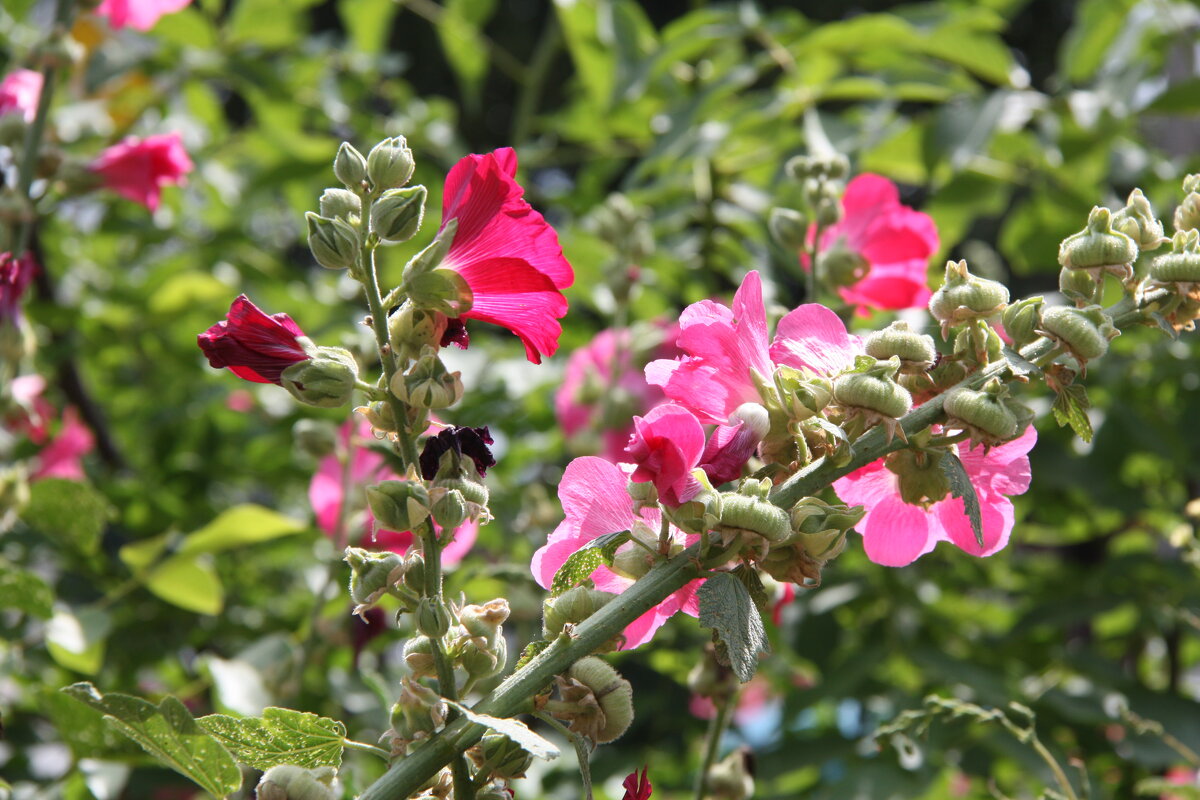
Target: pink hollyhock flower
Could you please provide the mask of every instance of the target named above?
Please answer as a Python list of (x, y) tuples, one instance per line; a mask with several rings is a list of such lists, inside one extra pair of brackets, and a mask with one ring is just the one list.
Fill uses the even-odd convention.
[(19, 258), (14, 256), (9, 252), (2, 252), (0, 256), (0, 324), (20, 321), (20, 301), (37, 271), (37, 264), (29, 253)]
[(255, 305), (243, 293), (234, 300), (225, 320), (218, 322), (198, 336), (198, 343), (213, 368), (229, 367), (237, 376), (252, 382), (281, 384), (281, 373), (294, 364), (310, 358), (303, 345), (310, 342), (303, 332), (286, 313), (268, 315)]
[(27, 123), (32, 122), (35, 118), (43, 84), (43, 77), (40, 72), (24, 69), (18, 69), (6, 75), (0, 83), (0, 115), (19, 112)]
[(511, 148), (502, 148), (489, 154), (464, 156), (451, 170), (444, 185), (442, 228), (453, 218), (458, 221), (455, 237), (441, 266), (457, 271), (470, 287), (473, 297), (471, 309), (460, 317), (480, 320), (508, 328), (524, 342), (529, 362), (541, 363), (541, 356), (554, 354), (562, 328), (557, 320), (565, 315), (568, 304), (561, 291), (573, 284), (574, 272), (562, 253), (555, 230), (523, 198), (523, 188), (516, 182), (517, 156)]
[(36, 468), (31, 476), (31, 482), (47, 478), (60, 478), (78, 481), (85, 479), (81, 458), (94, 448), (94, 438), (89, 428), (80, 421), (76, 409), (70, 406), (63, 414), (63, 423), (58, 434), (38, 455)]
[(652, 795), (652, 785), (647, 776), (648, 767), (644, 767), (640, 775), (635, 770), (626, 777), (622, 784), (626, 791), (622, 800), (648, 800)]
[(107, 18), (112, 28), (119, 29), (127, 26), (142, 31), (150, 31), (162, 16), (177, 12), (188, 6), (192, 0), (104, 0), (93, 10), (96, 15)]
[(37, 445), (45, 441), (48, 431), (50, 419), (54, 416), (54, 408), (43, 396), (46, 385), (45, 379), (38, 375), (25, 375), (14, 378), (9, 385), (9, 395), (18, 408), (6, 418), (6, 424), (13, 430), (22, 433)]
[[(1177, 786), (1200, 787), (1200, 771), (1190, 768), (1177, 766), (1169, 769), (1163, 777), (1166, 782)], [(1185, 800), (1182, 796), (1175, 794), (1165, 794), (1160, 796), (1160, 800)]]
[(688, 501), (700, 491), (701, 485), (690, 473), (696, 467), (705, 448), (705, 434), (699, 422), (690, 411), (676, 405), (660, 405), (648, 412), (645, 417), (634, 417), (635, 430), (626, 449), (630, 461), (636, 465), (631, 477), (634, 482), (653, 482), (662, 503), (675, 507)]
[(898, 478), (880, 459), (834, 482), (834, 490), (845, 503), (863, 505), (869, 510), (856, 528), (861, 532), (868, 557), (876, 563), (887, 566), (904, 566), (932, 550), (939, 541), (948, 541), (969, 554), (982, 557), (995, 553), (1007, 544), (1014, 522), (1014, 510), (1008, 496), (1024, 493), (1030, 485), (1031, 475), (1027, 454), (1036, 443), (1037, 433), (1031, 426), (1019, 438), (987, 450), (981, 446), (965, 449), (959, 446), (958, 453), (980, 501), (984, 546), (978, 546), (961, 498), (949, 495), (925, 508), (901, 500)]
[[(375, 527), (375, 520), (365, 502), (364, 486), (386, 480), (403, 480), (388, 467), (382, 454), (363, 445), (373, 435), (371, 426), (364, 420), (345, 422), (340, 431), (341, 458), (332, 454), (322, 458), (310, 484), (308, 495), (319, 527), (327, 536), (337, 537), (340, 520), (345, 527), (342, 508), (347, 496), (344, 487), (348, 486), (355, 507), (347, 509), (345, 519), (349, 519), (351, 513), (362, 511), (364, 531), (360, 545), (404, 554), (413, 543), (413, 534), (408, 531), (394, 531)], [(442, 551), (442, 563), (447, 566), (458, 565), (476, 541), (478, 529), (477, 522), (467, 522), (456, 530), (453, 540)]]
[(928, 215), (901, 204), (897, 187), (889, 180), (876, 174), (862, 174), (850, 181), (842, 198), (844, 215), (841, 221), (823, 231), (820, 243), (822, 251), (830, 249), (840, 240), (852, 251), (861, 255), (870, 264), (866, 275), (855, 284), (838, 289), (843, 299), (863, 314), (868, 309), (924, 308), (931, 295), (927, 282), (928, 261), (940, 246), (936, 225)]
[(106, 188), (153, 211), (158, 208), (163, 186), (183, 184), (186, 173), (192, 172), (193, 166), (178, 133), (167, 133), (144, 138), (130, 137), (104, 150), (89, 168), (102, 177)]
[[(768, 680), (760, 674), (756, 676), (739, 691), (733, 715), (734, 722), (741, 727), (752, 722), (774, 699), (774, 693)], [(697, 718), (708, 720), (716, 716), (716, 706), (710, 698), (694, 693), (689, 702), (689, 712)]]
[[(550, 535), (546, 544), (535, 552), (531, 566), (534, 577), (540, 586), (549, 589), (555, 574), (569, 556), (599, 536), (630, 529), (657, 539), (662, 513), (656, 508), (644, 508), (637, 512), (628, 491), (630, 465), (616, 465), (597, 457), (581, 457), (572, 461), (565, 470), (558, 492), (566, 517)], [(666, 598), (626, 627), (622, 649), (632, 649), (649, 641), (666, 620), (680, 610), (694, 617), (699, 615), (697, 591), (703, 580), (695, 580)], [(603, 565), (590, 575), (595, 587), (603, 591), (621, 593), (635, 582)], [(670, 531), (676, 544), (693, 544), (699, 536), (687, 536), (672, 526)]]

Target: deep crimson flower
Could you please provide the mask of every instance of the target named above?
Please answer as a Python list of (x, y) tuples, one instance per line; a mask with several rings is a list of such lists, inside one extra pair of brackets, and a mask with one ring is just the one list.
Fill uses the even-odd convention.
[(199, 345), (214, 368), (229, 367), (237, 376), (252, 382), (281, 384), (281, 373), (294, 364), (311, 358), (302, 345), (309, 341), (304, 333), (286, 313), (268, 315), (256, 306), (243, 294), (235, 299), (225, 320), (219, 322), (197, 336)]
[(623, 782), (623, 786), (626, 790), (622, 800), (648, 800), (652, 794), (652, 785), (648, 779), (647, 774), (648, 767), (643, 767), (640, 777), (636, 770), (628, 775)]
[(37, 271), (37, 264), (29, 254), (19, 258), (15, 257), (9, 252), (2, 252), (0, 256), (0, 324), (17, 321), (20, 317), (20, 300)]
[(163, 186), (183, 184), (185, 175), (194, 168), (178, 133), (167, 133), (144, 138), (130, 137), (108, 148), (90, 165), (90, 169), (102, 177), (106, 188), (153, 211), (158, 208)]
[(40, 72), (24, 69), (18, 69), (6, 75), (0, 83), (0, 116), (11, 112), (20, 113), (26, 122), (32, 122), (35, 116), (43, 84), (43, 77)]
[(573, 284), (574, 272), (563, 255), (555, 230), (523, 198), (523, 188), (514, 180), (518, 159), (512, 148), (502, 148), (489, 154), (464, 156), (451, 170), (444, 185), (442, 228), (453, 218), (458, 221), (456, 234), (442, 266), (459, 272), (473, 293), (472, 308), (460, 316), (466, 319), (476, 319), (505, 327), (522, 339), (530, 362), (540, 363), (543, 355), (552, 355), (557, 349), (561, 327), (557, 320), (566, 314), (568, 304), (561, 291)]
[(141, 31), (149, 31), (162, 16), (177, 12), (188, 6), (192, 0), (103, 0), (93, 11), (99, 16), (106, 17), (113, 28), (118, 29), (128, 26)]
[(419, 463), (422, 477), (427, 480), (434, 480), (437, 476), (442, 456), (447, 452), (453, 451), (458, 457), (459, 463), (463, 463), (463, 457), (471, 460), (480, 477), (485, 476), (488, 468), (495, 466), (496, 462), (488, 446), (494, 443), (487, 426), (478, 428), (453, 426), (440, 431), (427, 439), (419, 457)]

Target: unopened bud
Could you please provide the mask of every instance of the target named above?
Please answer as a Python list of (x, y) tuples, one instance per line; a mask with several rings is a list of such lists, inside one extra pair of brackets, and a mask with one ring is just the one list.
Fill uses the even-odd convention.
[(422, 223), (427, 193), (425, 186), (417, 186), (398, 189), (389, 189), (372, 205), (370, 217), (371, 229), (385, 243), (396, 243), (406, 241), (416, 234)]
[(303, 419), (294, 424), (292, 431), (293, 440), (302, 451), (315, 458), (321, 458), (334, 452), (337, 445), (337, 433), (335, 428), (332, 424), (321, 420)]
[(947, 263), (944, 283), (932, 296), (929, 305), (930, 312), (942, 325), (943, 339), (948, 336), (949, 327), (977, 319), (985, 319), (1003, 311), (1009, 299), (1008, 289), (998, 282), (978, 277), (970, 273), (965, 260)]
[(396, 553), (370, 551), (360, 548), (351, 547), (346, 549), (344, 559), (351, 567), (351, 576), (349, 586), (351, 598), (360, 606), (369, 606), (375, 603), (384, 593), (388, 593), (393, 585), (403, 576), (404, 559)]
[[(927, 508), (946, 497), (950, 490), (950, 481), (941, 467), (942, 453), (935, 450), (920, 450), (906, 449), (889, 454), (885, 459), (885, 467), (896, 476), (902, 500), (906, 503)], [(1015, 418), (1012, 423), (1015, 429)]]
[(1103, 356), (1107, 351), (1109, 341), (1120, 334), (1110, 319), (1099, 306), (1092, 306), (1082, 309), (1060, 306), (1045, 309), (1042, 316), (1042, 328), (1045, 333), (1061, 343), (1083, 367), (1087, 361)]
[(408, 742), (424, 738), (431, 734), (444, 722), (447, 712), (445, 702), (433, 691), (417, 682), (416, 677), (405, 677), (400, 680), (400, 693), (398, 699), (391, 709), (390, 719), (393, 732), (401, 739)]
[(923, 372), (933, 365), (936, 355), (935, 342), (931, 336), (911, 330), (907, 322), (898, 319), (886, 328), (868, 336), (865, 342), (865, 349), (867, 354), (879, 360), (886, 360), (896, 355), (900, 360), (902, 373), (911, 374)]
[(1086, 227), (1081, 231), (1070, 236), (1061, 243), (1058, 256), (1059, 263), (1069, 269), (1087, 269), (1096, 271), (1098, 277), (1101, 272), (1111, 272), (1123, 280), (1132, 275), (1132, 264), (1139, 254), (1138, 243), (1124, 233), (1114, 229), (1112, 223), (1112, 213), (1105, 207), (1094, 207), (1090, 213)]
[(1156, 257), (1151, 263), (1149, 275), (1152, 280), (1160, 284), (1200, 283), (1200, 230), (1181, 230), (1172, 238), (1172, 252)]
[(349, 189), (354, 190), (360, 189), (363, 183), (368, 177), (367, 161), (359, 151), (347, 142), (342, 142), (335, 157), (333, 169), (335, 177)]
[(621, 736), (628, 728), (633, 719), (632, 686), (615, 669), (598, 657), (588, 655), (570, 667), (565, 676), (568, 680), (559, 684), (564, 698), (578, 702), (581, 710), (571, 720), (570, 729), (588, 737), (597, 744), (610, 742)]
[(1059, 288), (1061, 293), (1080, 307), (1096, 303), (1101, 299), (1103, 285), (1098, 276), (1087, 270), (1063, 268), (1060, 272), (1059, 279)]
[(425, 347), (439, 348), (443, 337), (447, 329), (448, 321), (445, 315), (437, 312), (421, 309), (410, 303), (405, 303), (400, 309), (390, 315), (388, 319), (389, 342), (394, 352), (402, 358), (416, 359)]
[(838, 236), (833, 243), (818, 254), (816, 262), (817, 273), (821, 280), (826, 281), (836, 286), (850, 286), (862, 280), (870, 269), (870, 262), (859, 252), (850, 248), (844, 236)]
[(291, 365), (281, 373), (281, 384), (298, 400), (309, 405), (320, 407), (337, 407), (349, 402), (353, 395), (358, 379), (357, 363), (351, 354), (342, 348), (317, 347), (311, 358)]
[(319, 199), (320, 216), (327, 218), (341, 218), (355, 225), (361, 217), (362, 204), (359, 195), (345, 189), (327, 188)]
[(470, 310), (473, 304), (473, 294), (469, 284), (457, 271), (447, 268), (437, 268), (405, 278), (402, 287), (416, 308), (438, 312), (449, 316), (456, 317)]
[(403, 657), (414, 678), (429, 677), (436, 677), (436, 664), (433, 654), (433, 647), (432, 640), (427, 636), (421, 635), (410, 638), (405, 644)]
[(332, 767), (325, 766), (311, 769), (290, 765), (277, 765), (267, 770), (263, 775), (256, 789), (256, 800), (335, 800), (339, 795), (334, 792), (332, 787), (336, 772)]
[(563, 631), (567, 624), (577, 625), (581, 623), (613, 599), (616, 595), (586, 586), (580, 584), (557, 596), (546, 599), (543, 603), (543, 636), (547, 639), (552, 639)]
[(779, 541), (787, 537), (791, 530), (790, 520), (786, 511), (767, 500), (766, 492), (771, 486), (769, 478), (759, 481), (747, 479), (742, 481), (738, 493), (724, 493), (721, 497), (719, 530), (725, 533), (739, 533), (744, 532), (758, 535), (770, 542)]
[(754, 794), (755, 785), (754, 776), (754, 757), (749, 748), (743, 746), (736, 749), (713, 767), (707, 781), (708, 796), (712, 800), (749, 800)]
[(493, 778), (514, 779), (523, 777), (532, 762), (533, 756), (514, 741), (501, 734), (487, 734), (482, 739), (479, 746), (477, 766), (487, 765)]
[(971, 433), (972, 439), (987, 445), (997, 445), (1016, 438), (1032, 418), (1032, 414), (1012, 397), (1007, 386), (998, 379), (991, 379), (979, 391), (964, 387), (952, 390), (945, 395), (944, 406), (951, 427), (959, 427)]
[(366, 160), (366, 171), (375, 189), (389, 189), (403, 187), (412, 176), (415, 164), (412, 153), (403, 135), (383, 140), (371, 150)]
[(464, 390), (460, 372), (449, 372), (431, 347), (426, 348), (419, 359), (404, 373), (396, 373), (389, 384), (394, 395), (408, 405), (426, 409), (442, 409), (454, 404), (463, 396)]
[(399, 480), (387, 480), (367, 487), (366, 491), (368, 503), (373, 515), (383, 528), (396, 531), (411, 531), (429, 516), (429, 497), (426, 488), (419, 483)]
[(900, 359), (894, 356), (886, 361), (878, 361), (868, 356), (859, 356), (856, 360), (855, 370), (840, 376), (833, 382), (833, 395), (835, 400), (843, 406), (864, 409), (892, 419), (901, 417), (911, 409), (911, 397), (908, 392), (898, 385), (895, 380), (900, 368)]
[(355, 407), (354, 411), (362, 415), (376, 432), (397, 432), (394, 412), (390, 403), (383, 401), (375, 401), (366, 406)]
[(1039, 337), (1037, 330), (1041, 325), (1041, 311), (1044, 305), (1044, 297), (1036, 296), (1017, 301), (1006, 308), (1002, 316), (1002, 324), (1006, 333), (1012, 341), (1014, 346), (1018, 349), (1032, 342)]
[(1148, 200), (1139, 188), (1135, 188), (1128, 197), (1126, 205), (1114, 214), (1112, 220), (1113, 228), (1130, 237), (1137, 245), (1141, 252), (1152, 251), (1169, 241), (1164, 235), (1163, 224), (1156, 216)]
[(470, 635), (483, 637), (491, 643), (500, 637), (503, 623), (507, 620), (510, 614), (510, 610), (507, 600), (502, 598), (498, 598), (481, 605), (469, 604), (460, 609), (459, 618), (460, 623)]
[(453, 618), (448, 607), (437, 598), (422, 597), (415, 613), (416, 627), (420, 633), (433, 639), (438, 639), (445, 635), (453, 622)]
[(360, 246), (359, 233), (346, 221), (339, 218), (328, 218), (308, 211), (305, 215), (309, 231), (308, 243), (313, 256), (321, 266), (331, 269), (350, 269), (355, 267), (358, 261)]
[(768, 220), (768, 228), (772, 237), (782, 248), (793, 252), (798, 251), (805, 246), (808, 229), (808, 221), (802, 213), (793, 209), (780, 207), (770, 209)]

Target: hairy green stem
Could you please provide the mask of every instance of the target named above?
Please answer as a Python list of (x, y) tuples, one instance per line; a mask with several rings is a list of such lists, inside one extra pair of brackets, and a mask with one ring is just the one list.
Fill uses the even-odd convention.
[(709, 722), (706, 737), (704, 757), (701, 767), (696, 776), (694, 795), (696, 800), (703, 800), (707, 789), (708, 777), (719, 754), (720, 742), (732, 718), (733, 711), (736, 705), (737, 689), (731, 695), (723, 700), (717, 708), (716, 714)]

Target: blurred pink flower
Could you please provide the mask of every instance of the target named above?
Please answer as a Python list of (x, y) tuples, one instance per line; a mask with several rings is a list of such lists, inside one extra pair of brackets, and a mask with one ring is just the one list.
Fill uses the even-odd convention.
[(192, 172), (193, 166), (178, 133), (167, 133), (144, 138), (130, 137), (108, 148), (90, 165), (90, 169), (102, 177), (106, 188), (153, 211), (158, 208), (163, 186), (183, 184), (186, 173)]
[(19, 258), (14, 256), (9, 252), (1, 252), (0, 257), (0, 324), (20, 322), (21, 316), (21, 299), (37, 272), (37, 265), (32, 256), (28, 254)]
[(32, 374), (15, 377), (9, 384), (9, 396), (17, 407), (5, 417), (5, 424), (12, 430), (23, 434), (36, 444), (40, 444), (45, 441), (49, 428), (49, 424), (55, 413), (54, 408), (43, 396), (47, 383), (42, 376)]
[(844, 300), (863, 314), (868, 309), (887, 309), (924, 308), (931, 295), (927, 282), (927, 264), (941, 244), (932, 218), (900, 203), (897, 187), (889, 180), (876, 174), (860, 174), (850, 181), (842, 198), (844, 218), (822, 232), (820, 244), (822, 251), (830, 249), (840, 238), (851, 251), (861, 255), (869, 264), (868, 272), (859, 282), (839, 290)]
[(467, 155), (450, 170), (444, 186), (442, 228), (452, 219), (458, 219), (457, 232), (441, 266), (457, 271), (470, 287), (473, 297), (471, 309), (460, 316), (464, 319), (477, 319), (509, 329), (523, 341), (529, 362), (540, 363), (543, 355), (552, 355), (557, 349), (561, 327), (557, 320), (566, 314), (568, 304), (561, 290), (572, 285), (575, 273), (563, 255), (556, 232), (523, 197), (524, 190), (516, 181), (517, 158), (513, 148), (502, 148), (485, 155)]
[[(763, 675), (758, 674), (748, 683), (742, 686), (738, 694), (733, 716), (734, 722), (741, 727), (753, 721), (767, 706), (775, 698), (770, 683)], [(689, 713), (700, 719), (712, 719), (716, 714), (716, 706), (710, 698), (694, 693), (689, 702)]]
[(1037, 441), (1036, 430), (1031, 426), (1017, 439), (989, 449), (979, 446), (968, 449), (958, 446), (958, 454), (980, 501), (984, 544), (982, 549), (977, 543), (961, 499), (949, 495), (925, 508), (904, 502), (900, 494), (898, 476), (887, 468), (882, 458), (834, 482), (833, 486), (840, 499), (849, 504), (863, 504), (867, 509), (866, 515), (856, 527), (862, 534), (867, 555), (873, 562), (887, 566), (904, 566), (933, 549), (938, 542), (947, 541), (971, 555), (988, 556), (1000, 550), (1007, 544), (1014, 522), (1014, 510), (1008, 496), (1022, 494), (1029, 488), (1031, 477), (1028, 453)]
[[(319, 528), (329, 537), (337, 536), (339, 522), (346, 526), (351, 514), (362, 510), (364, 531), (360, 546), (391, 551), (404, 554), (413, 543), (413, 534), (408, 531), (399, 532), (375, 527), (375, 520), (366, 505), (364, 486), (384, 480), (403, 480), (387, 466), (383, 455), (364, 445), (374, 435), (371, 426), (363, 419), (347, 422), (341, 427), (339, 439), (340, 455), (332, 454), (322, 458), (309, 486), (309, 497)], [(455, 532), (454, 539), (442, 551), (442, 563), (446, 566), (458, 565), (477, 539), (478, 523), (468, 521)], [(348, 491), (353, 507), (346, 510), (344, 520), (342, 507)]]
[[(1166, 782), (1179, 786), (1196, 787), (1200, 787), (1200, 772), (1193, 768), (1178, 766), (1168, 769), (1163, 777)], [(1165, 794), (1160, 796), (1160, 800), (1185, 800), (1182, 796), (1174, 794)]]
[(239, 377), (252, 382), (281, 384), (283, 371), (294, 364), (310, 358), (300, 340), (308, 341), (304, 333), (286, 313), (267, 315), (243, 294), (238, 296), (232, 303), (226, 319), (218, 322), (197, 336), (198, 343), (213, 368), (227, 367)]
[(142, 31), (150, 31), (162, 16), (177, 12), (188, 6), (192, 0), (104, 0), (93, 10), (96, 15), (107, 18), (112, 28), (119, 29), (127, 26)]
[[(565, 470), (558, 492), (566, 517), (550, 535), (546, 544), (535, 552), (531, 566), (533, 576), (539, 585), (547, 589), (551, 586), (555, 574), (569, 556), (599, 536), (626, 530), (640, 531), (645, 535), (657, 537), (661, 522), (661, 512), (656, 508), (644, 508), (635, 513), (633, 501), (628, 492), (630, 465), (616, 465), (597, 457), (581, 457), (572, 461)], [(623, 649), (632, 649), (649, 641), (666, 620), (679, 611), (695, 616), (699, 615), (697, 591), (703, 580), (695, 580), (678, 590), (626, 627)], [(606, 566), (600, 566), (591, 575), (595, 588), (619, 594), (633, 584), (633, 579), (618, 574)], [(677, 544), (693, 544), (699, 536), (687, 536), (671, 525), (670, 533)]]
[(624, 780), (622, 785), (626, 790), (622, 800), (648, 800), (652, 795), (653, 787), (647, 776), (648, 767), (643, 767), (640, 776), (636, 770), (628, 775)]
[(47, 478), (60, 478), (78, 481), (86, 479), (81, 462), (83, 456), (90, 452), (94, 446), (94, 438), (89, 428), (80, 421), (77, 410), (69, 406), (63, 413), (62, 424), (58, 433), (37, 456), (36, 467), (31, 476), (31, 482)]
[(0, 115), (11, 113), (19, 113), (27, 123), (34, 121), (43, 84), (43, 77), (40, 72), (26, 69), (18, 69), (7, 74), (0, 83)]

